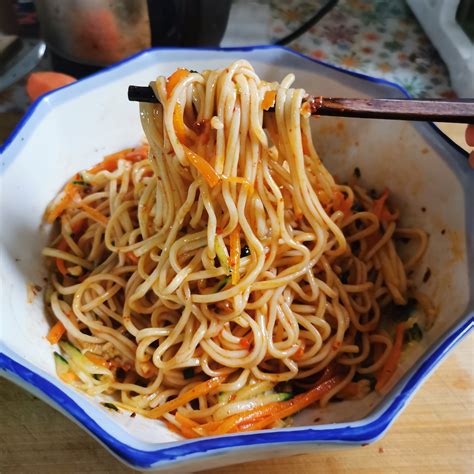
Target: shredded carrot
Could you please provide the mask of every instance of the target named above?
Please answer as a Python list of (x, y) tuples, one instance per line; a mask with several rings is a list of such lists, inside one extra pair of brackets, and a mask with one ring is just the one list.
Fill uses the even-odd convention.
[(187, 147), (188, 146), (183, 145), (186, 157), (189, 161), (199, 172), (205, 179), (209, 185), (209, 186), (213, 187), (220, 182), (220, 177), (211, 165), (202, 157)]
[(262, 407), (258, 407), (251, 410), (248, 410), (226, 418), (217, 428), (211, 431), (209, 427), (209, 434), (217, 435), (234, 432), (239, 430), (239, 425), (247, 423), (252, 423), (265, 417), (276, 411), (282, 402), (273, 402)]
[(351, 215), (352, 213), (351, 208), (353, 203), (351, 199), (349, 197), (345, 197), (343, 193), (337, 190), (334, 194), (333, 207), (334, 211), (339, 211), (343, 212), (344, 216), (347, 217)]
[(301, 342), (300, 340), (300, 345), (299, 345), (297, 350), (293, 356), (292, 357), (293, 360), (299, 360), (303, 357), (305, 349), (305, 345), (306, 347), (304, 340), (302, 340)]
[(144, 144), (134, 149), (126, 154), (124, 158), (128, 161), (137, 162), (141, 161), (146, 158), (147, 158), (149, 149), (149, 145), (148, 144)]
[(82, 202), (78, 204), (78, 208), (79, 207), (85, 211), (92, 219), (106, 226), (108, 222), (108, 218), (102, 214), (94, 208)]
[(380, 391), (386, 384), (390, 379), (395, 372), (401, 355), (404, 337), (405, 323), (399, 323), (396, 328), (395, 340), (391, 351), (383, 367), (377, 377), (377, 382), (375, 387), (377, 391), (381, 392)]
[(134, 149), (130, 148), (125, 149), (107, 156), (106, 156), (102, 162), (89, 169), (87, 173), (95, 174), (101, 171), (105, 170), (111, 172), (115, 171), (117, 169), (119, 160), (123, 159), (124, 160), (134, 163), (141, 161), (147, 157), (148, 149), (148, 145), (143, 145)]
[(180, 425), (189, 427), (190, 428), (201, 426), (200, 424), (193, 420), (183, 415), (178, 411), (177, 411), (175, 415), (176, 421), (181, 424)]
[(59, 217), (70, 204), (78, 193), (77, 186), (71, 183), (67, 183), (63, 191), (64, 195), (63, 196), (55, 207), (48, 212), (47, 219), (47, 223), (51, 224)]
[(193, 140), (188, 135), (186, 131), (186, 127), (183, 119), (183, 115), (181, 105), (177, 103), (173, 112), (173, 125), (178, 139), (180, 143), (187, 146), (191, 146), (193, 144)]
[(179, 435), (184, 437), (184, 433), (175, 425), (172, 423), (166, 420), (163, 420), (167, 428), (171, 431)]
[(78, 329), (79, 329), (79, 325), (77, 319), (72, 311), (68, 311), (66, 314), (66, 315), (73, 325)]
[(319, 400), (328, 393), (344, 379), (343, 375), (338, 375), (322, 383), (305, 393), (299, 395), (285, 402), (280, 402), (276, 410), (266, 417), (257, 421), (253, 424), (249, 424), (244, 431), (253, 431), (263, 429), (277, 421), (292, 415), (300, 411), (304, 408)]
[(243, 426), (248, 430), (262, 429), (280, 419), (291, 415), (297, 412), (318, 400), (335, 387), (343, 378), (342, 374), (336, 376), (319, 384), (307, 392), (299, 395), (288, 401), (284, 402), (276, 402), (260, 407), (255, 408), (226, 418), (218, 428), (209, 434), (216, 435), (241, 431)]
[(230, 255), (229, 260), (230, 266), (232, 270), (232, 284), (234, 285), (238, 284), (240, 277), (240, 272), (239, 274), (240, 266), (240, 255), (241, 251), (240, 232), (240, 227), (238, 224), (231, 233), (229, 239), (230, 237)]
[(99, 366), (101, 366), (109, 369), (113, 366), (112, 365), (109, 361), (93, 353), (89, 352), (88, 351), (85, 355), (91, 362)]
[(154, 419), (158, 418), (167, 413), (174, 410), (188, 402), (200, 396), (205, 395), (216, 388), (225, 380), (225, 376), (219, 376), (208, 380), (197, 385), (188, 391), (174, 399), (167, 402), (162, 405), (155, 408), (148, 412), (147, 416)]
[[(56, 258), (55, 260), (56, 266), (58, 270), (63, 276), (67, 275), (67, 268), (66, 268), (64, 260), (60, 258)], [(64, 238), (59, 242), (58, 247), (58, 249), (63, 251), (67, 249), (68, 247), (66, 240)]]
[(199, 429), (203, 431), (203, 432), (210, 433), (217, 429), (222, 423), (221, 419), (220, 421), (212, 421), (205, 424), (200, 425), (199, 428)]
[(262, 102), (262, 108), (263, 110), (267, 110), (274, 106), (275, 101), (276, 97), (276, 91), (266, 91)]
[(83, 232), (87, 226), (87, 220), (85, 219), (80, 220), (82, 221), (77, 222), (71, 226), (72, 233), (74, 234), (78, 234)]
[(245, 337), (240, 338), (239, 343), (240, 346), (245, 349), (249, 349), (251, 346), (251, 341), (253, 337), (253, 336), (252, 332), (251, 334)]
[(316, 384), (318, 385), (332, 378), (338, 374), (340, 368), (338, 364), (334, 361), (332, 361), (324, 370), (324, 371), (321, 377), (317, 380)]
[(379, 198), (373, 201), (372, 211), (377, 217), (381, 221), (389, 221), (396, 220), (396, 214), (392, 214), (386, 207), (386, 201), (389, 195), (387, 187)]
[(64, 326), (61, 321), (57, 321), (53, 327), (52, 327), (47, 336), (47, 340), (48, 340), (50, 344), (57, 344), (64, 334), (66, 330)]
[(242, 177), (235, 176), (231, 177), (229, 177), (222, 175), (221, 178), (224, 182), (234, 183), (239, 184), (241, 184), (247, 188), (250, 193), (254, 193), (254, 188), (252, 184), (246, 179)]
[(201, 425), (193, 420), (190, 419), (182, 415), (178, 412), (176, 412), (175, 417), (176, 421), (180, 424), (181, 434), (186, 438), (194, 438), (198, 437), (197, 432), (192, 428), (199, 428)]
[(176, 71), (167, 78), (166, 88), (168, 99), (172, 94), (174, 89), (177, 85), (180, 82), (190, 74), (190, 73), (187, 69), (181, 68), (177, 68)]
[(139, 260), (139, 258), (131, 251), (125, 254), (128, 259), (134, 264), (137, 264)]
[(69, 370), (69, 371), (63, 374), (59, 375), (59, 377), (63, 382), (68, 383), (70, 383), (79, 380), (79, 377), (71, 370)]

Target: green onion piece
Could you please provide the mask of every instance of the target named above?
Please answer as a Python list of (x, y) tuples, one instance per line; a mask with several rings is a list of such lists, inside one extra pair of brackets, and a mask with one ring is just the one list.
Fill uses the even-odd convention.
[(102, 402), (101, 404), (105, 407), (111, 410), (119, 412), (119, 410), (114, 404), (107, 402)]
[(420, 327), (416, 322), (412, 327), (405, 330), (405, 342), (419, 341), (423, 338), (423, 333)]
[(417, 301), (413, 298), (409, 298), (406, 305), (397, 305), (393, 304), (386, 308), (386, 312), (391, 318), (393, 320), (397, 322), (407, 321), (411, 315), (416, 309), (417, 305)]
[(363, 206), (357, 201), (355, 201), (351, 208), (352, 212), (356, 213), (360, 212), (364, 212), (365, 210)]
[(227, 285), (231, 278), (228, 274), (227, 276), (224, 277), (217, 285), (214, 292), (216, 293), (220, 291)]
[(220, 236), (216, 236), (215, 239), (215, 249), (217, 257), (221, 266), (225, 271), (228, 275), (229, 274), (231, 270), (228, 261), (228, 256), (223, 238)]
[(195, 372), (194, 367), (187, 367), (183, 369), (183, 375), (184, 379), (190, 379), (194, 377), (195, 376)]

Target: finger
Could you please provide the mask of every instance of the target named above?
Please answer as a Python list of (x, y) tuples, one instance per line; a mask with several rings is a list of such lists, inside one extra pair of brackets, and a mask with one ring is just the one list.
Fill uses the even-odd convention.
[(474, 125), (468, 125), (465, 136), (466, 141), (469, 146), (474, 146)]

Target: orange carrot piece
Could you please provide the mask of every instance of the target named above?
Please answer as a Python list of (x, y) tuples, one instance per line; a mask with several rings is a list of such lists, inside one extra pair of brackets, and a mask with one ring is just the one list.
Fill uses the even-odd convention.
[(386, 187), (381, 196), (373, 202), (372, 212), (377, 216), (380, 221), (389, 221), (396, 220), (396, 215), (391, 213), (386, 206), (386, 201), (389, 195), (389, 191)]
[(179, 435), (184, 437), (184, 435), (183, 433), (177, 426), (170, 422), (166, 420), (163, 420), (167, 428), (171, 431)]
[(352, 213), (351, 209), (352, 205), (353, 204), (352, 199), (346, 198), (342, 192), (338, 191), (337, 190), (334, 194), (334, 196), (333, 207), (334, 211), (339, 211), (343, 212), (344, 216), (350, 216)]
[(77, 319), (72, 311), (68, 311), (66, 314), (66, 315), (73, 325), (78, 329), (79, 329), (79, 325)]
[(28, 95), (31, 101), (35, 100), (39, 97), (51, 91), (69, 84), (77, 80), (73, 77), (62, 73), (47, 71), (40, 72), (31, 73), (27, 80), (26, 89)]
[(68, 383), (69, 383), (80, 380), (79, 379), (79, 377), (71, 370), (69, 370), (69, 371), (63, 374), (59, 375), (59, 377), (63, 382)]
[(303, 357), (306, 345), (303, 339), (301, 342), (300, 340), (300, 344), (297, 350), (293, 356), (292, 355), (292, 359), (297, 361), (301, 359)]
[(181, 105), (177, 103), (173, 112), (173, 124), (178, 140), (181, 144), (189, 146), (193, 143), (191, 139), (188, 135), (186, 131), (186, 127), (184, 123)]
[(125, 254), (128, 259), (134, 264), (137, 264), (139, 260), (139, 258), (131, 251)]
[(240, 267), (240, 255), (241, 251), (240, 232), (240, 227), (241, 226), (237, 225), (230, 235), (230, 253), (229, 260), (230, 266), (232, 270), (232, 284), (234, 285), (238, 284), (240, 277), (239, 271)]
[(204, 178), (211, 187), (216, 186), (220, 181), (220, 177), (212, 166), (202, 157), (187, 147), (188, 146), (183, 145), (186, 157), (191, 164), (195, 167)]
[[(56, 258), (55, 260), (56, 266), (58, 270), (63, 276), (67, 275), (67, 268), (66, 268), (64, 260), (60, 258)], [(63, 251), (67, 249), (68, 247), (66, 240), (64, 238), (59, 242), (58, 247), (58, 249)]]
[(134, 149), (126, 154), (124, 158), (128, 161), (134, 162), (138, 162), (143, 160), (147, 158), (149, 149), (149, 145), (148, 144), (144, 144)]
[(167, 402), (162, 405), (155, 408), (145, 414), (150, 418), (156, 419), (167, 413), (174, 410), (190, 401), (203, 395), (207, 394), (216, 388), (226, 379), (223, 375), (219, 377), (215, 377), (199, 384), (183, 394), (174, 399)]
[(85, 229), (87, 226), (87, 220), (85, 219), (80, 220), (82, 221), (77, 222), (71, 226), (72, 233), (75, 234), (82, 233)]
[(166, 88), (168, 99), (172, 94), (174, 89), (177, 85), (180, 82), (190, 74), (190, 72), (186, 69), (182, 68), (178, 68), (176, 71), (167, 78)]
[(332, 378), (336, 375), (338, 374), (339, 367), (337, 363), (333, 361), (327, 366), (326, 367), (322, 375), (316, 382), (318, 385)]
[(56, 206), (48, 212), (47, 219), (47, 223), (51, 224), (58, 218), (71, 203), (78, 192), (77, 190), (77, 186), (71, 183), (67, 183), (63, 191), (64, 195), (60, 200)]
[(199, 426), (200, 430), (204, 430), (206, 432), (210, 434), (211, 433), (219, 427), (222, 423), (222, 421), (212, 421), (207, 423), (206, 423)]
[(249, 336), (244, 337), (240, 338), (239, 343), (240, 346), (245, 349), (249, 349), (251, 345), (251, 340), (253, 336), (251, 333)]
[(239, 424), (240, 425), (248, 423), (252, 423), (268, 416), (273, 412), (276, 411), (282, 402), (273, 402), (262, 407), (258, 407), (254, 409), (245, 411), (241, 413), (228, 417), (214, 430), (208, 432), (213, 435), (218, 435), (238, 431)]
[(64, 334), (66, 330), (64, 326), (61, 321), (57, 321), (53, 327), (52, 327), (47, 336), (47, 340), (48, 340), (50, 344), (57, 344)]
[(102, 214), (94, 208), (82, 202), (80, 203), (79, 203), (78, 207), (85, 211), (92, 219), (106, 226), (108, 222), (108, 218)]
[(93, 167), (88, 170), (87, 169), (88, 173), (95, 174), (101, 171), (108, 170), (106, 171), (112, 172), (116, 170), (120, 159), (126, 159), (130, 154), (130, 161), (136, 160), (136, 158), (132, 148), (128, 148), (112, 154), (105, 157), (102, 162), (99, 163)]
[(396, 328), (395, 340), (391, 351), (386, 361), (377, 378), (377, 382), (375, 387), (378, 392), (383, 388), (393, 375), (395, 372), (399, 362), (402, 350), (404, 337), (405, 323), (399, 323)]
[(276, 97), (276, 91), (266, 91), (262, 102), (262, 108), (263, 110), (267, 110), (274, 106), (275, 101)]
[(186, 417), (182, 415), (178, 410), (175, 415), (176, 421), (181, 424), (180, 425), (189, 427), (190, 428), (202, 426), (199, 423), (191, 419)]
[(344, 379), (343, 375), (338, 375), (322, 383), (305, 393), (298, 395), (292, 399), (285, 402), (280, 402), (280, 407), (268, 416), (255, 422), (254, 424), (246, 427), (245, 431), (254, 431), (266, 428), (267, 427), (280, 419), (288, 417), (319, 400), (328, 393)]
[(199, 436), (196, 431), (193, 430), (193, 428), (202, 426), (200, 424), (182, 415), (178, 412), (176, 412), (175, 417), (176, 421), (180, 424), (180, 428), (183, 436), (188, 439), (195, 438)]
[(89, 352), (88, 351), (85, 355), (91, 362), (99, 366), (101, 366), (109, 369), (113, 366), (112, 365), (109, 361), (93, 353)]

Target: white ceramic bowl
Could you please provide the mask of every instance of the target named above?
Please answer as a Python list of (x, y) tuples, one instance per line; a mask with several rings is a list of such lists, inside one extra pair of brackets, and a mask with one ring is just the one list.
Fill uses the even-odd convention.
[[(51, 347), (45, 339), (49, 326), (44, 313), (41, 294), (30, 305), (27, 301), (27, 283), (43, 284), (44, 270), (40, 252), (47, 239), (47, 232), (39, 227), (45, 207), (72, 174), (101, 160), (104, 155), (138, 143), (143, 137), (136, 104), (127, 101), (127, 85), (146, 84), (157, 75), (168, 75), (180, 65), (197, 70), (222, 67), (239, 58), (249, 59), (263, 79), (278, 80), (291, 71), (297, 75), (296, 84), (317, 95), (349, 97), (405, 97), (404, 89), (388, 82), (341, 70), (307, 58), (284, 48), (260, 47), (222, 50), (161, 49), (147, 51), (104, 71), (46, 96), (35, 103), (1, 150), (1, 284), (0, 369), (2, 374), (52, 405), (93, 435), (121, 459), (136, 468), (151, 468), (166, 471), (204, 469), (232, 463), (317, 450), (323, 445), (358, 445), (370, 442), (381, 436), (430, 372), (448, 352), (473, 326), (474, 290), (474, 218), (474, 171), (469, 168), (465, 154), (432, 125), (374, 120), (323, 118), (313, 121), (316, 146), (329, 169), (343, 179), (359, 166), (364, 184), (380, 189), (388, 185), (402, 213), (402, 222), (422, 227), (430, 233), (429, 250), (415, 277), (439, 308), (437, 321), (418, 346), (404, 357), (386, 395), (381, 397), (373, 393), (363, 401), (339, 403), (320, 413), (310, 410), (297, 417), (294, 428), (184, 441), (157, 421), (107, 411), (98, 402), (60, 382), (55, 374)], [(428, 265), (433, 275), (425, 285), (421, 281)], [(312, 420), (321, 416), (318, 426)]]

